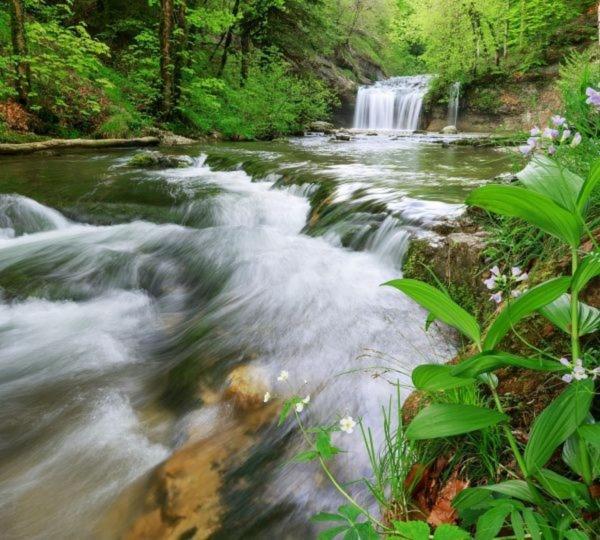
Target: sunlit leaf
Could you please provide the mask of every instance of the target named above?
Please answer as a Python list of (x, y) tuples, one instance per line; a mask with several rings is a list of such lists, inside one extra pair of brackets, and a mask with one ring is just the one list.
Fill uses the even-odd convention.
[(511, 522), (511, 526), (515, 535), (518, 540), (525, 540), (525, 530), (523, 518), (519, 511), (512, 511), (510, 516)]
[(477, 525), (475, 537), (476, 540), (494, 540), (500, 531), (507, 517), (512, 512), (512, 506), (508, 505), (501, 505), (492, 508), (481, 515), (477, 522)]
[[(539, 312), (556, 326), (568, 334), (571, 335), (571, 296), (566, 293), (553, 302), (540, 309)], [(585, 335), (600, 330), (600, 310), (597, 309), (582, 302), (578, 302), (578, 317), (579, 321), (578, 334)]]
[(592, 279), (600, 275), (600, 252), (594, 251), (586, 256), (579, 265), (573, 277), (571, 288), (573, 292), (579, 292), (584, 289), (588, 282)]
[(577, 209), (577, 202), (578, 196), (584, 184), (583, 178), (563, 167), (556, 161), (542, 155), (536, 155), (522, 171), (516, 174), (520, 181), (530, 190), (534, 191), (551, 199), (565, 209), (574, 213)]
[(497, 317), (490, 327), (484, 340), (484, 349), (489, 350), (493, 349), (513, 326), (515, 326), (520, 320), (552, 302), (567, 291), (570, 285), (570, 279), (567, 277), (558, 277), (545, 282), (529, 290), (516, 299), (510, 302)]
[(588, 443), (600, 448), (600, 424), (596, 423), (594, 424), (584, 424), (578, 428), (578, 433), (581, 437), (584, 440)]
[(467, 540), (470, 538), (470, 534), (466, 531), (462, 529), (457, 526), (448, 524), (440, 524), (436, 529), (433, 536), (433, 540)]
[(600, 183), (600, 160), (596, 160), (592, 166), (590, 172), (583, 185), (578, 197), (577, 203), (580, 213), (583, 214), (590, 198), (595, 189)]
[(580, 217), (566, 210), (547, 197), (524, 188), (493, 184), (480, 187), (473, 191), (467, 199), (467, 204), (480, 207), (486, 210), (503, 215), (522, 218), (547, 233), (557, 237), (573, 247), (578, 247), (583, 229), (583, 224)]
[(546, 371), (550, 372), (559, 371), (564, 371), (566, 368), (556, 361), (547, 360), (540, 358), (525, 358), (503, 352), (487, 351), (461, 361), (457, 366), (451, 366), (450, 374), (456, 377), (475, 377), (480, 374), (487, 373), (500, 368), (509, 366), (540, 371)]
[(433, 404), (420, 411), (407, 428), (406, 435), (407, 439), (418, 440), (445, 437), (462, 434), (494, 425), (507, 419), (506, 415), (500, 413), (492, 409), (481, 408), (473, 405), (455, 404)]
[(412, 373), (412, 380), (416, 389), (427, 391), (440, 391), (470, 385), (474, 383), (474, 379), (466, 377), (456, 377), (451, 374), (453, 366), (427, 364), (429, 365), (421, 365), (415, 368)]
[(410, 279), (397, 279), (383, 284), (396, 288), (404, 293), (418, 303), (432, 314), (436, 318), (457, 329), (476, 343), (480, 343), (480, 329), (475, 318), (454, 302), (448, 295), (432, 286), (421, 281)]
[(534, 473), (544, 466), (558, 446), (574, 433), (587, 416), (594, 394), (594, 383), (590, 380), (574, 382), (555, 399), (551, 403), (534, 421), (524, 455), (526, 467), (530, 474)]
[(565, 500), (575, 498), (585, 498), (587, 495), (587, 488), (585, 484), (570, 479), (548, 469), (542, 469), (535, 474), (535, 476), (544, 490), (554, 498)]
[(404, 539), (409, 540), (428, 540), (430, 531), (429, 525), (422, 521), (393, 521), (394, 530)]

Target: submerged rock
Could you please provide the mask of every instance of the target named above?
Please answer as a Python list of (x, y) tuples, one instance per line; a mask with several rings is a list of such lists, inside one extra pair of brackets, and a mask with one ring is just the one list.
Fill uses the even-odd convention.
[(236, 368), (230, 373), (227, 379), (228, 386), (225, 392), (225, 397), (231, 400), (236, 408), (240, 410), (245, 411), (256, 409), (264, 405), (264, 395), (270, 389), (265, 381), (266, 376), (260, 369), (250, 365), (244, 365)]
[(193, 164), (193, 160), (188, 156), (170, 155), (166, 155), (158, 151), (143, 151), (133, 156), (128, 163), (128, 166), (140, 168), (183, 168), (191, 166)]
[(344, 132), (339, 132), (334, 135), (335, 140), (342, 141), (348, 141), (352, 140), (352, 136), (348, 133)]
[(441, 131), (442, 134), (458, 134), (458, 129), (455, 127), (457, 126), (445, 126)]

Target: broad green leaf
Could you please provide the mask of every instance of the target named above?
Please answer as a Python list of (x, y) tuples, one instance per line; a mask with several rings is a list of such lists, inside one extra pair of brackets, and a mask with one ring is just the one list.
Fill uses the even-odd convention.
[(454, 302), (448, 295), (432, 286), (421, 281), (410, 279), (396, 279), (383, 284), (391, 286), (403, 292), (431, 313), (436, 318), (457, 329), (476, 343), (480, 343), (481, 337), (480, 329), (475, 318)]
[(475, 539), (478, 540), (494, 540), (500, 531), (507, 517), (511, 513), (512, 507), (507, 504), (492, 508), (478, 518)]
[(574, 382), (555, 399), (551, 403), (534, 421), (529, 440), (525, 450), (524, 457), (527, 470), (530, 474), (534, 473), (544, 466), (558, 446), (566, 440), (575, 431), (588, 415), (594, 393), (594, 383), (590, 380)]
[(338, 514), (323, 512), (319, 512), (311, 517), (311, 521), (318, 522), (343, 521), (346, 521), (346, 518)]
[(563, 534), (565, 539), (568, 540), (589, 540), (589, 536), (582, 531), (574, 529), (570, 529), (572, 530), (565, 531)]
[(328, 529), (319, 533), (316, 540), (332, 540), (341, 534), (347, 531), (349, 526), (344, 525), (343, 526), (339, 526)]
[(348, 504), (338, 507), (338, 511), (341, 515), (346, 517), (349, 521), (355, 521), (363, 513), (356, 506)]
[(517, 176), (522, 183), (530, 190), (534, 191), (551, 199), (556, 203), (568, 211), (573, 212), (577, 211), (577, 199), (584, 183), (583, 178), (561, 166), (555, 161), (545, 156), (539, 155), (532, 159), (529, 163)]
[(531, 509), (527, 508), (522, 511), (523, 517), (528, 531), (531, 536), (532, 540), (541, 540), (541, 530), (537, 521), (534, 513)]
[(588, 443), (600, 448), (600, 424), (596, 423), (594, 424), (585, 424), (579, 427), (577, 431), (581, 438)]
[(497, 317), (490, 327), (484, 340), (484, 349), (489, 350), (493, 349), (513, 326), (514, 326), (523, 318), (550, 303), (563, 294), (566, 293), (570, 285), (570, 278), (566, 277), (558, 277), (545, 282), (529, 290), (516, 299), (510, 302)]
[(412, 380), (415, 387), (420, 390), (429, 391), (439, 391), (466, 386), (475, 383), (474, 379), (465, 377), (457, 377), (450, 375), (454, 366), (428, 364), (419, 366), (414, 369), (412, 373)]
[(510, 516), (511, 520), (511, 525), (513, 532), (518, 540), (525, 540), (525, 531), (523, 517), (519, 511), (512, 511)]
[(489, 211), (503, 215), (522, 218), (547, 233), (557, 237), (573, 247), (578, 247), (583, 230), (583, 224), (580, 217), (566, 210), (557, 204), (551, 199), (527, 189), (518, 187), (492, 184), (478, 188), (471, 193), (467, 199), (467, 204), (480, 207)]
[(309, 450), (311, 451), (306, 451), (298, 453), (293, 459), (293, 461), (298, 462), (306, 462), (311, 461), (315, 459), (320, 455), (317, 451)]
[(600, 275), (600, 253), (598, 250), (587, 255), (580, 263), (573, 277), (571, 287), (572, 291), (577, 293), (584, 289), (590, 280)]
[(590, 172), (583, 185), (578, 197), (577, 203), (579, 211), (583, 215), (590, 197), (600, 182), (600, 160), (596, 160), (592, 166)]
[(402, 538), (409, 540), (428, 540), (430, 531), (430, 528), (428, 524), (422, 521), (407, 521), (403, 522), (399, 521), (393, 521), (394, 531), (400, 534)]
[(451, 375), (458, 377), (475, 377), (480, 374), (490, 372), (503, 367), (511, 366), (534, 370), (551, 372), (558, 371), (564, 371), (565, 367), (558, 362), (539, 358), (524, 358), (503, 352), (487, 351), (476, 355), (461, 362), (457, 365), (451, 367)]
[(503, 482), (479, 487), (483, 489), (509, 496), (521, 500), (528, 502), (534, 502), (534, 498), (529, 487), (525, 481), (521, 480), (508, 480)]
[(454, 525), (442, 524), (437, 527), (433, 536), (433, 540), (467, 540), (470, 538), (470, 534), (466, 531)]
[(355, 524), (354, 529), (356, 531), (358, 540), (380, 540), (379, 536), (374, 529), (372, 524), (370, 521), (366, 521), (366, 522)]
[(479, 488), (466, 488), (456, 495), (452, 501), (452, 506), (461, 513), (472, 508), (485, 507), (491, 498), (491, 494), (488, 490), (484, 490)]
[(507, 419), (506, 415), (491, 409), (486, 409), (471, 405), (455, 404), (433, 404), (420, 411), (409, 425), (406, 431), (406, 438), (414, 440), (418, 440), (452, 436), (466, 433), (489, 427)]
[(584, 476), (584, 468), (581, 461), (583, 451), (588, 453), (589, 462), (592, 466), (592, 479), (600, 477), (600, 447), (589, 443), (582, 438), (579, 432), (579, 429), (589, 425), (587, 423), (580, 426), (577, 431), (566, 440), (562, 452), (562, 459), (576, 474), (582, 477)]
[[(556, 326), (568, 334), (571, 335), (571, 296), (566, 293), (554, 301), (540, 309), (539, 312)], [(582, 302), (578, 302), (579, 326), (579, 335), (585, 335), (600, 330), (600, 310), (597, 309)]]
[(575, 498), (586, 498), (587, 494), (587, 487), (583, 483), (574, 481), (548, 469), (542, 469), (535, 474), (535, 476), (544, 490), (554, 498), (565, 500)]

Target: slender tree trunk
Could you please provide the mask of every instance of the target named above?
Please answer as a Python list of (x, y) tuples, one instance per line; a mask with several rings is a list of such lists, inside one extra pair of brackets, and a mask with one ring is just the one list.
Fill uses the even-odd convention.
[(247, 25), (242, 29), (241, 40), (241, 85), (244, 86), (246, 81), (248, 77), (249, 67), (250, 36), (250, 29)]
[(11, 0), (11, 34), (13, 47), (13, 51), (17, 58), (15, 67), (16, 69), (16, 81), (15, 85), (19, 102), (24, 105), (27, 105), (30, 86), (30, 69), (27, 57), (28, 53), (25, 26), (25, 9), (23, 0)]
[(164, 119), (171, 117), (174, 107), (174, 71), (172, 39), (173, 35), (174, 17), (174, 0), (161, 0), (161, 13), (159, 34), (161, 55), (160, 60), (161, 94), (160, 112)]
[(188, 48), (188, 41), (187, 10), (186, 0), (176, 0), (175, 16), (176, 36), (175, 42), (176, 48), (174, 62), (173, 87), (174, 105), (177, 104), (181, 95), (181, 87), (183, 68), (186, 64)]
[(599, 46), (600, 44), (600, 3), (599, 1), (597, 10), (598, 14), (598, 34)]
[(504, 26), (504, 34), (503, 53), (503, 57), (506, 62), (508, 55), (509, 29), (510, 31), (510, 17), (511, 1), (507, 0), (506, 6), (506, 10)]
[[(223, 73), (226, 66), (228, 55), (229, 49), (231, 45), (233, 37), (233, 32), (236, 22), (229, 27), (226, 35), (223, 52), (218, 72), (218, 77), (221, 77)], [(239, 11), (240, 0), (236, 0), (232, 12), (233, 16), (236, 17)]]

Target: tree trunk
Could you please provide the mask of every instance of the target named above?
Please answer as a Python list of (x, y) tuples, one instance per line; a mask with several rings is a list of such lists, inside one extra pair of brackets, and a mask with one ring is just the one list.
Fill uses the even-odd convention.
[(597, 10), (598, 14), (598, 34), (599, 46), (600, 44), (600, 3), (599, 1)]
[(507, 0), (506, 9), (505, 21), (504, 26), (504, 34), (503, 53), (503, 57), (506, 62), (508, 55), (509, 29), (510, 31), (510, 17), (511, 1)]
[(174, 0), (161, 0), (161, 14), (159, 34), (161, 55), (160, 60), (161, 96), (160, 110), (162, 117), (166, 119), (171, 117), (174, 109), (174, 69), (172, 43), (174, 20)]
[(175, 11), (175, 23), (177, 31), (176, 36), (176, 49), (175, 54), (173, 83), (174, 105), (178, 104), (181, 94), (181, 87), (183, 67), (186, 65), (186, 61), (188, 54), (188, 39), (187, 10), (186, 0), (176, 0), (177, 3)]
[[(224, 45), (224, 48), (218, 72), (218, 77), (222, 77), (227, 61), (229, 48), (231, 44), (233, 37), (234, 24), (230, 26), (227, 32)], [(232, 12), (233, 16), (236, 17), (239, 11), (240, 0), (236, 0)]]
[(247, 26), (242, 29), (241, 40), (241, 86), (244, 86), (246, 81), (248, 77), (249, 67), (249, 61), (250, 39), (250, 30)]
[(25, 28), (25, 9), (23, 0), (11, 0), (11, 34), (14, 53), (16, 57), (16, 83), (15, 85), (19, 102), (24, 105), (27, 105), (30, 86), (30, 68), (27, 59), (27, 44)]

